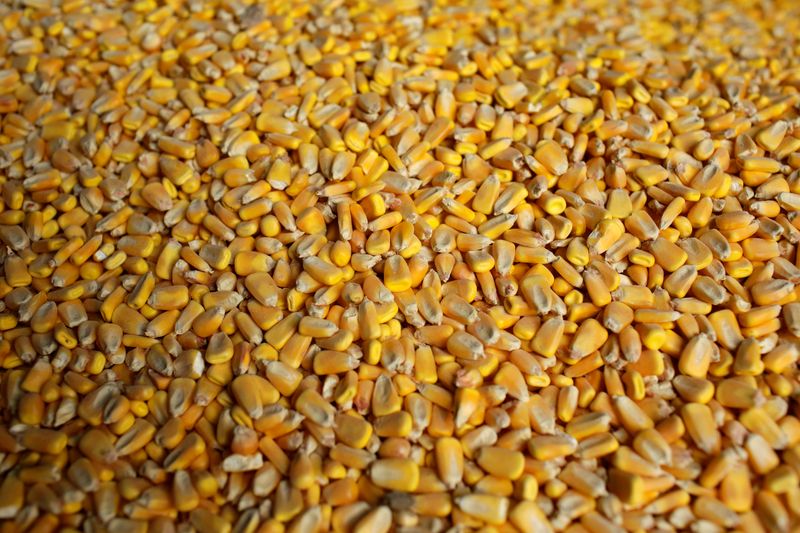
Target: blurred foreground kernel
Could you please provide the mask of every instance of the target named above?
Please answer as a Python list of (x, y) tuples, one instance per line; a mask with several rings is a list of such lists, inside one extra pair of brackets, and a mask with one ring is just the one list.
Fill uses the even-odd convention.
[(733, 2), (517, 1), (151, 1), (24, 0), (0, 5), (0, 251), (0, 531), (356, 533), (737, 531), (781, 533), (800, 529), (800, 45), (800, 6), (790, 0)]

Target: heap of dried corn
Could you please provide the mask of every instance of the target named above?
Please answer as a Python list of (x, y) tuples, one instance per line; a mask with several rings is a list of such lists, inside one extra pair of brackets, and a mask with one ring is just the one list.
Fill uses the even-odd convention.
[(800, 524), (800, 416), (797, 360), (800, 353), (800, 76), (797, 3), (788, 1), (571, 2), (407, 0), (363, 1), (12, 0), (0, 5), (0, 168), (1, 310), (0, 531), (219, 532), (495, 532), (789, 531)]

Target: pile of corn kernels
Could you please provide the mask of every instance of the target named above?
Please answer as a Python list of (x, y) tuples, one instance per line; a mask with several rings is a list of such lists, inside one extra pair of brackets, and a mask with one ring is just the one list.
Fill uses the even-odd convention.
[(520, 0), (6, 0), (0, 11), (0, 532), (399, 533), (455, 532), (590, 533), (663, 531), (781, 533), (800, 529), (800, 6), (796, 1)]

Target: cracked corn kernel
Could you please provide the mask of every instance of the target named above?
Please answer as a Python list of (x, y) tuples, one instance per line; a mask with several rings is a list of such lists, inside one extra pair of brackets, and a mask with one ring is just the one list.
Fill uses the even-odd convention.
[(180, 523), (198, 531), (502, 531), (791, 530), (800, 524), (798, 372), (800, 353), (800, 144), (795, 2), (679, 2), (669, 12), (650, 5), (494, 1), (487, 3), (349, 0), (331, 3), (263, 0), (239, 3), (122, 1), (99, 9), (82, 0), (30, 2), (0, 6), (3, 55), (0, 62), (0, 386), (2, 390), (0, 516), (9, 530), (172, 530)]

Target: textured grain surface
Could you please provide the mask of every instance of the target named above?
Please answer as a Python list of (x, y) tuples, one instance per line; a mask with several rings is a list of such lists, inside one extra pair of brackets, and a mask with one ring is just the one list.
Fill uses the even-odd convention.
[(738, 531), (780, 533), (800, 528), (800, 414), (797, 358), (800, 353), (800, 92), (798, 5), (791, 1), (467, 2), (405, 0), (308, 2), (13, 0), (0, 6), (0, 402), (0, 531), (160, 532), (495, 532)]

